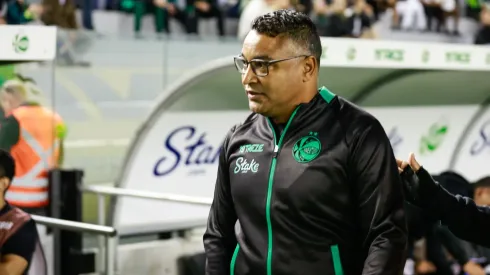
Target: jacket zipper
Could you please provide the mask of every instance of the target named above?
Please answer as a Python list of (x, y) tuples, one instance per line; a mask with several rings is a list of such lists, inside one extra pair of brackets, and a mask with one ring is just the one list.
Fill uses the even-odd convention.
[(271, 203), (273, 182), (277, 161), (277, 157), (284, 140), (285, 135), (291, 123), (299, 108), (299, 105), (293, 112), (290, 117), (285, 127), (280, 136), (279, 141), (277, 141), (275, 130), (272, 123), (268, 117), (267, 120), (272, 131), (274, 139), (274, 148), (272, 161), (269, 173), (268, 186), (266, 204), (266, 217), (268, 233), (268, 239), (267, 262), (267, 275), (272, 275), (272, 236), (273, 234), (271, 220)]

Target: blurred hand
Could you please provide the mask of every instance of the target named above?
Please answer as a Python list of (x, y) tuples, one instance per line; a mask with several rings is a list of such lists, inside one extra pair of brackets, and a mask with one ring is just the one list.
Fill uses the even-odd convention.
[(347, 6), (346, 5), (346, 1), (344, 0), (334, 0), (331, 6), (331, 9), (333, 13), (343, 13)]
[(410, 153), (409, 156), (408, 163), (411, 167), (414, 172), (418, 172), (421, 167), (421, 166), (417, 161), (415, 158), (415, 157), (414, 153)]
[(403, 190), (406, 200), (412, 203), (417, 204), (417, 202), (420, 202), (420, 197), (419, 193), (420, 185), (418, 176), (415, 174), (421, 167), (419, 163), (417, 162), (413, 153), (410, 153), (408, 161), (404, 161), (396, 158), (396, 162), (398, 167), (398, 171), (401, 175), (402, 185)]
[(170, 15), (174, 15), (176, 12), (176, 8), (174, 4), (170, 3), (166, 0), (154, 0), (153, 3), (156, 6), (163, 9), (166, 9), (167, 11)]
[(34, 15), (39, 16), (44, 12), (44, 10), (43, 6), (39, 4), (33, 3), (34, 4), (30, 4), (28, 8), (28, 11), (32, 12)]
[(166, 6), (167, 2), (164, 0), (153, 0), (153, 4), (157, 7), (162, 8), (166, 8)]
[(6, 24), (6, 22), (3, 17), (0, 17), (0, 25), (2, 25)]
[(363, 0), (357, 0), (354, 7), (355, 13), (357, 13), (358, 14), (363, 12), (366, 7), (367, 6), (365, 1)]
[(464, 272), (465, 272), (469, 275), (484, 275), (486, 274), (483, 268), (479, 265), (471, 261), (470, 261), (466, 263), (463, 268)]
[(209, 3), (204, 1), (196, 1), (195, 4), (196, 8), (201, 11), (203, 12), (207, 12), (209, 11), (211, 7)]
[(410, 153), (409, 156), (408, 161), (404, 161), (399, 159), (396, 159), (396, 161), (398, 168), (399, 173), (402, 173), (405, 168), (409, 165), (416, 174), (421, 167), (421, 166), (415, 158), (415, 157), (414, 153)]
[(436, 267), (431, 262), (424, 260), (423, 260), (417, 264), (416, 267), (416, 273), (419, 274), (427, 274), (436, 272)]

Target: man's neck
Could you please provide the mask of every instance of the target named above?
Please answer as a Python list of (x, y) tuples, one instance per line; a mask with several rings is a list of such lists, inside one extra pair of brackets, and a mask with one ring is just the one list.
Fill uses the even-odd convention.
[(284, 110), (283, 114), (281, 114), (271, 118), (274, 123), (278, 124), (282, 124), (287, 123), (297, 106), (303, 103), (308, 103), (317, 95), (318, 91), (317, 89), (309, 89), (308, 91), (304, 91), (298, 93), (300, 96), (294, 100), (292, 104), (291, 104)]
[(4, 208), (7, 203), (6, 203), (5, 199), (1, 198), (0, 201), (0, 210)]

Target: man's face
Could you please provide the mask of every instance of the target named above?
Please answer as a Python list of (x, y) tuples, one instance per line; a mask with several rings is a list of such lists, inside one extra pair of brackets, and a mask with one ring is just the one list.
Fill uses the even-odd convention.
[(4, 92), (0, 92), (0, 102), (1, 106), (5, 113), (7, 113), (13, 110), (14, 106), (13, 101), (13, 96), (8, 93)]
[(0, 198), (3, 199), (4, 199), (4, 196), (9, 187), (10, 183), (10, 180), (6, 177), (0, 177)]
[(482, 206), (490, 206), (490, 187), (478, 187), (477, 189), (476, 187), (475, 193), (474, 200), (477, 205)]
[[(304, 58), (299, 57), (269, 65), (267, 76), (257, 76), (249, 65), (245, 74), (242, 75), (242, 82), (248, 97), (250, 110), (256, 113), (271, 117), (277, 116), (289, 108), (291, 104), (298, 95), (296, 93), (303, 83), (303, 62)], [(242, 58), (247, 61), (256, 60), (263, 60), (268, 61), (295, 57), (305, 53), (296, 52), (297, 47), (293, 42), (285, 38), (271, 37), (257, 33), (256, 31), (252, 30), (245, 39), (242, 50)]]

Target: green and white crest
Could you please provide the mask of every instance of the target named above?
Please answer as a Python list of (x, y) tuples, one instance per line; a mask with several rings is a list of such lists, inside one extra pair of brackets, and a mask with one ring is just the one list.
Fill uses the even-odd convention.
[(26, 52), (29, 48), (29, 37), (21, 33), (20, 33), (16, 35), (15, 36), (12, 43), (14, 51), (17, 53), (22, 53)]
[(292, 152), (293, 157), (297, 162), (302, 163), (306, 163), (311, 161), (318, 157), (320, 153), (321, 149), (321, 143), (317, 136), (318, 134), (315, 132), (310, 132), (307, 136), (300, 138), (294, 145)]

